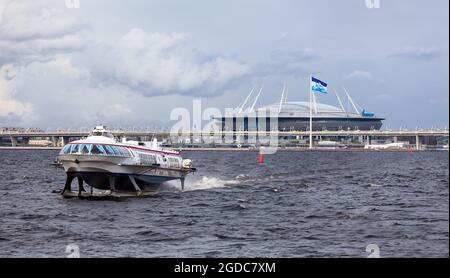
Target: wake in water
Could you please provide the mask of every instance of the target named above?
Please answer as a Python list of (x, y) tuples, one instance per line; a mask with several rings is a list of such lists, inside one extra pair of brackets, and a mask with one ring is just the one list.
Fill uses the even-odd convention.
[[(224, 180), (214, 177), (210, 177), (204, 176), (200, 179), (195, 180), (191, 178), (186, 179), (184, 191), (190, 191), (210, 189), (218, 188), (222, 188), (231, 185), (237, 184), (239, 182), (236, 180)], [(164, 184), (169, 190), (172, 189), (180, 190), (180, 182), (178, 181), (171, 181)]]
[[(276, 179), (276, 177), (272, 175), (268, 176), (252, 176), (244, 174), (240, 174), (232, 179), (228, 180), (221, 179), (216, 177), (205, 176), (201, 177), (195, 177), (190, 176), (186, 178), (184, 191), (189, 191), (204, 190), (218, 188), (222, 188), (233, 185), (247, 183), (251, 183), (259, 181), (270, 181)], [(158, 188), (159, 190), (178, 191), (181, 189), (180, 185), (180, 181), (174, 181), (170, 181), (163, 184)]]
[[(228, 180), (224, 180), (219, 178), (213, 177), (204, 176), (196, 180), (191, 178), (191, 179), (187, 178), (185, 185), (185, 191), (205, 190), (208, 189), (221, 188), (238, 184), (249, 183), (260, 181), (266, 181), (274, 179), (273, 175), (267, 176), (252, 176), (244, 174), (240, 174), (232, 179)], [(179, 186), (176, 188), (180, 188), (179, 184), (175, 183), (175, 186)], [(174, 182), (169, 182), (172, 183)]]
[(185, 191), (204, 190), (206, 189), (221, 188), (231, 185), (235, 184), (238, 182), (234, 180), (223, 180), (219, 178), (203, 176), (200, 180), (195, 180), (187, 181), (185, 185)]

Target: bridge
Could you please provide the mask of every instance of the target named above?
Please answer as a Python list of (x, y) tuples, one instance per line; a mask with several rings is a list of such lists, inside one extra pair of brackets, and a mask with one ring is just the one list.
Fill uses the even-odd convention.
[[(169, 139), (175, 137), (202, 138), (212, 137), (223, 138), (230, 138), (256, 136), (268, 136), (289, 137), (304, 138), (309, 136), (309, 131), (275, 131), (271, 132), (259, 131), (216, 131), (212, 132), (202, 131), (193, 131), (172, 133), (168, 131), (133, 131), (111, 130), (115, 137), (120, 138), (137, 138), (138, 141), (143, 138), (147, 138)], [(360, 141), (370, 142), (371, 138), (386, 138), (409, 137), (414, 139), (418, 149), (422, 138), (449, 137), (449, 130), (444, 130), (370, 130), (366, 131), (356, 130), (347, 130), (329, 131), (325, 130), (311, 132), (315, 138), (329, 137), (346, 138), (351, 137), (360, 138)], [(0, 131), (0, 140), (9, 140), (12, 147), (18, 146), (18, 139), (28, 142), (33, 139), (44, 138), (50, 141), (52, 146), (56, 147), (61, 146), (73, 139), (83, 138), (89, 135), (89, 131), (42, 131)]]

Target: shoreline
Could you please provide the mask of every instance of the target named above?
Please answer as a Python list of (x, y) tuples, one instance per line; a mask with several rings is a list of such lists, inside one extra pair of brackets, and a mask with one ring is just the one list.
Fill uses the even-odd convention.
[[(290, 148), (278, 148), (276, 152), (411, 152), (434, 151), (450, 151), (447, 149), (389, 149), (380, 149), (376, 150), (372, 149), (356, 148), (332, 148), (320, 147), (311, 149), (303, 147), (294, 147)], [(183, 152), (200, 152), (205, 151), (212, 152), (210, 151), (225, 152), (258, 152), (259, 150), (255, 148), (186, 148), (178, 149), (166, 148), (172, 150), (179, 150)], [(29, 150), (50, 150), (54, 151), (63, 149), (60, 147), (0, 147), (0, 151), (3, 150), (26, 151)]]

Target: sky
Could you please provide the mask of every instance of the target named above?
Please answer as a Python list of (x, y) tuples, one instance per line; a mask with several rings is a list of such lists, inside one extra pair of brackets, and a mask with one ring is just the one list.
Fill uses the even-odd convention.
[(338, 106), (334, 91), (344, 98), (344, 86), (356, 102), (368, 111), (385, 118), (384, 128), (448, 128), (449, 107), (449, 0), (379, 0), (379, 7), (368, 8), (366, 0), (335, 1), (331, 0), (198, 0), (194, 1), (170, 0), (151, 1), (147, 0), (0, 0), (0, 126), (38, 127), (43, 129), (68, 128), (90, 128), (100, 123), (115, 127), (138, 128), (158, 128), (171, 125), (170, 114), (177, 106), (192, 109), (193, 100), (202, 100), (202, 108), (215, 107), (221, 109), (240, 105), (253, 87), (263, 90), (257, 105), (264, 105), (279, 101), (283, 85), (287, 87), (289, 101), (308, 101), (310, 74), (328, 83), (331, 93), (318, 96), (319, 102)]

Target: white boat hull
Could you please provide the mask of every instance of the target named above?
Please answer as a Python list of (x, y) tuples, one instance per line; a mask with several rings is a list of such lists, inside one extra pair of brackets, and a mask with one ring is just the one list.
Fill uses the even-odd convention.
[(131, 182), (130, 177), (134, 178), (138, 186), (142, 189), (148, 186), (159, 184), (171, 180), (182, 179), (193, 170), (187, 169), (176, 169), (164, 168), (157, 166), (146, 166), (131, 164), (130, 158), (116, 157), (73, 155), (66, 156), (60, 156), (59, 159), (68, 176), (79, 177), (92, 187), (105, 190), (134, 190), (134, 186)]
[(84, 191), (83, 182), (85, 182), (93, 188), (114, 191), (120, 190), (125, 191), (137, 191), (139, 196), (145, 187), (176, 179), (180, 179), (182, 190), (184, 187), (184, 180), (186, 175), (195, 171), (190, 160), (183, 160), (179, 152), (171, 150), (166, 150), (158, 147), (156, 139), (153, 141), (152, 146), (147, 146), (143, 143), (139, 142), (135, 144), (120, 143), (115, 140), (113, 135), (102, 126), (97, 126), (87, 138), (71, 142), (63, 147), (58, 157), (57, 164), (63, 167), (67, 175), (66, 183), (62, 193), (71, 192), (71, 183), (76, 177), (78, 181), (78, 195)]

